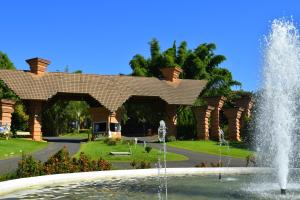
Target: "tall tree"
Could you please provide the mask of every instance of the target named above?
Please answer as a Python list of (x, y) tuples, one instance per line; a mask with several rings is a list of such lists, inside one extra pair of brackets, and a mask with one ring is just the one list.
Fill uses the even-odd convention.
[(7, 69), (14, 70), (16, 69), (14, 65), (10, 60), (6, 54), (0, 51), (0, 69)]
[(205, 96), (218, 95), (222, 95), (226, 96), (231, 95), (231, 87), (237, 85), (241, 85), (240, 82), (233, 80), (231, 72), (224, 68), (220, 68), (219, 65), (227, 58), (223, 55), (217, 55), (213, 52), (217, 49), (215, 43), (204, 43), (197, 46), (194, 50), (190, 49), (187, 49), (187, 41), (182, 41), (177, 49), (175, 40), (172, 47), (162, 52), (161, 52), (158, 40), (153, 39), (149, 42), (150, 48), (150, 58), (146, 59), (140, 54), (135, 55), (129, 63), (133, 71), (132, 76), (146, 76), (150, 77), (152, 76), (160, 78), (162, 76), (159, 69), (163, 67), (173, 67), (177, 66), (182, 67), (183, 71), (181, 77), (189, 79), (205, 79), (209, 81), (206, 89), (204, 93)]
[[(13, 114), (12, 115), (12, 123), (11, 130), (14, 132), (18, 130), (26, 130), (28, 129), (28, 125), (27, 120), (28, 122), (28, 116), (25, 111), (25, 108), (21, 101), (15, 93), (9, 88), (7, 86), (1, 79), (0, 81), (0, 99), (11, 99), (16, 101), (15, 110)], [(0, 51), (0, 70), (3, 69), (14, 70), (16, 69), (14, 65), (7, 55), (4, 53)]]

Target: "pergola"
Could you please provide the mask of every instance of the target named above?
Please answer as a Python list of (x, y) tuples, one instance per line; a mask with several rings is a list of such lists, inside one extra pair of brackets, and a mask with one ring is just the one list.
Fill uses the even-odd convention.
[[(106, 121), (109, 130), (109, 123), (119, 123), (121, 119), (120, 107), (130, 98), (134, 97), (153, 98), (153, 97), (160, 98), (165, 104), (165, 110), (167, 118), (165, 119), (168, 129), (168, 134), (176, 135), (176, 110), (179, 105), (192, 105), (206, 85), (207, 81), (203, 80), (192, 80), (178, 79), (181, 72), (181, 68), (162, 68), (161, 70), (164, 77), (162, 80), (154, 77), (139, 77), (115, 75), (116, 76), (108, 76), (92, 74), (80, 74), (56, 72), (47, 72), (47, 67), (51, 61), (39, 58), (34, 58), (25, 61), (30, 65), (30, 71), (12, 70), (0, 70), (0, 78), (24, 103), (28, 107), (29, 113), (29, 126), (32, 139), (38, 141), (42, 139), (41, 122), (41, 112), (44, 106), (54, 101), (58, 98), (64, 98), (70, 100), (85, 100), (89, 103), (93, 122)], [(1, 122), (10, 125), (13, 102), (2, 100), (1, 107)], [(111, 138), (121, 138), (121, 131), (115, 131), (110, 133)]]

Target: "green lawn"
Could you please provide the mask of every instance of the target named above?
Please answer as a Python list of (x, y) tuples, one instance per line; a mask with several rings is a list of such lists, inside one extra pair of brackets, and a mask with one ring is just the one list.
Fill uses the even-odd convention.
[[(74, 138), (83, 139), (87, 139), (88, 137), (88, 133), (68, 133), (66, 134), (61, 135), (58, 137), (65, 138)], [(91, 138), (91, 133), (90, 136)]]
[(7, 140), (0, 138), (0, 159), (6, 159), (22, 155), (22, 153), (32, 153), (32, 152), (40, 150), (46, 147), (49, 144), (46, 142), (39, 142), (28, 140), (29, 139), (12, 138), (8, 140)]
[[(141, 145), (131, 145), (132, 155), (127, 156), (125, 155), (121, 156), (111, 155), (108, 154), (113, 151), (116, 152), (130, 152), (128, 144), (122, 144), (122, 142), (118, 142), (116, 146), (110, 146), (106, 144), (102, 141), (92, 141), (94, 142), (90, 142), (83, 144), (82, 144), (80, 149), (75, 156), (78, 157), (80, 153), (80, 152), (84, 152), (86, 154), (92, 159), (98, 159), (101, 157), (109, 161), (114, 162), (126, 162), (136, 160), (136, 161), (140, 161), (144, 160), (150, 162), (156, 162), (159, 154), (159, 150), (153, 149), (148, 154)], [(174, 161), (187, 160), (187, 157), (178, 154), (172, 153), (167, 153), (167, 160), (170, 161)]]
[(227, 155), (233, 157), (240, 158), (244, 158), (249, 155), (254, 153), (253, 151), (245, 150), (247, 149), (238, 148), (230, 146), (230, 147), (229, 151), (228, 148), (224, 146), (220, 147), (218, 142), (210, 141), (175, 141), (173, 142), (168, 142), (167, 145), (171, 147), (173, 147), (180, 148), (197, 152), (219, 155), (220, 148), (221, 148), (222, 155)]

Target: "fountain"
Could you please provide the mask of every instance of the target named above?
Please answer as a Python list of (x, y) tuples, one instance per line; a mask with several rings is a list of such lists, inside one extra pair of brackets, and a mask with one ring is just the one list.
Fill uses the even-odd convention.
[(256, 124), (257, 146), (258, 158), (263, 166), (274, 168), (281, 191), (281, 194), (286, 194), (289, 174), (289, 168), (295, 167), (295, 163), (293, 159), (297, 156), (295, 152), (297, 139), (299, 119), (299, 113), (298, 113), (300, 102), (299, 96), (300, 88), (300, 53), (299, 34), (293, 22), (283, 19), (273, 20), (271, 33), (266, 37), (266, 44), (262, 82), (262, 87), (257, 104), (258, 106)]
[(158, 157), (158, 161), (156, 165), (158, 172), (158, 182), (159, 186), (158, 193), (158, 199), (160, 200), (162, 199), (161, 195), (163, 187), (165, 188), (165, 198), (166, 200), (168, 199), (167, 194), (168, 194), (167, 189), (167, 173), (166, 156), (166, 132), (167, 134), (166, 130), (167, 128), (164, 121), (162, 119), (160, 122), (160, 125), (158, 129), (158, 140), (163, 143), (163, 152), (164, 170), (164, 184), (163, 186), (160, 173), (161, 167), (161, 160), (160, 156), (162, 151), (160, 148), (160, 154)]
[[(230, 150), (229, 142), (226, 140), (225, 139), (225, 135), (223, 130), (221, 128), (219, 131), (220, 138), (219, 143), (219, 160), (218, 164), (220, 168), (221, 167), (223, 166), (222, 159), (222, 146), (226, 146), (227, 152), (228, 155)], [(232, 158), (228, 158), (227, 161), (227, 165), (225, 165), (225, 167), (229, 167), (231, 159)], [(223, 179), (222, 178), (222, 176), (220, 172), (219, 174), (219, 180)]]

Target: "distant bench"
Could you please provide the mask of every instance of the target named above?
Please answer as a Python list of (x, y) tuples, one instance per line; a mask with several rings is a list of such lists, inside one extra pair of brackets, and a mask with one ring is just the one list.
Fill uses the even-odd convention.
[(129, 152), (110, 152), (110, 155), (131, 155), (131, 153)]
[(30, 132), (21, 131), (17, 131), (16, 134), (18, 136), (30, 136)]

